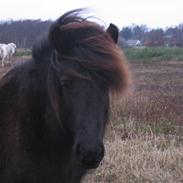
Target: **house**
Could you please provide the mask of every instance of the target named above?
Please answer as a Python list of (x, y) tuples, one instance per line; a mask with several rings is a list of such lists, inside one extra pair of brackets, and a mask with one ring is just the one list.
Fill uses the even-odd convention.
[(134, 40), (130, 39), (132, 40), (127, 40), (126, 42), (129, 48), (130, 47), (142, 46), (142, 44), (140, 40)]

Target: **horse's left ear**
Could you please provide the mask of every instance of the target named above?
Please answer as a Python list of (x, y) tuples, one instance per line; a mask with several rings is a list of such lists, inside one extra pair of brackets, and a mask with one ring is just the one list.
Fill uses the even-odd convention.
[(107, 29), (107, 33), (109, 33), (109, 34), (116, 44), (118, 40), (119, 30), (117, 26), (111, 23)]

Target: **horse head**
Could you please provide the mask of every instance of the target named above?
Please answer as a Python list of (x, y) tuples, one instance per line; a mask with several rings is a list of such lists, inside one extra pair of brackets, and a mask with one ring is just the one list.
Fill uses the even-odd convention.
[(49, 40), (54, 50), (52, 57), (51, 64), (52, 72), (56, 80), (54, 85), (49, 85), (50, 95), (52, 105), (63, 128), (73, 139), (73, 150), (76, 159), (80, 165), (89, 168), (95, 168), (98, 166), (104, 155), (104, 149), (103, 140), (106, 124), (108, 120), (109, 106), (109, 93), (112, 91), (122, 92), (128, 84), (127, 79), (127, 73), (121, 52), (116, 46), (118, 35), (118, 28), (114, 25), (112, 23), (106, 31), (102, 27), (95, 23), (91, 22), (76, 15), (77, 11), (73, 11), (64, 15), (56, 21), (51, 28), (49, 34)]

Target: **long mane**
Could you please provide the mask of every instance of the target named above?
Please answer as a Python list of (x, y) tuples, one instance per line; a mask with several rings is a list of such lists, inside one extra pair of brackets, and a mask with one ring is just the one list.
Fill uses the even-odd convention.
[[(57, 58), (57, 62), (54, 62), (55, 68), (62, 69), (63, 65), (70, 65), (70, 69), (75, 73), (77, 72), (72, 65), (77, 63), (82, 67), (85, 72), (89, 73), (92, 78), (103, 81), (112, 91), (120, 93), (126, 89), (129, 84), (129, 78), (128, 67), (124, 56), (120, 48), (116, 45), (111, 37), (107, 31), (101, 26), (96, 23), (83, 18), (80, 16), (81, 10), (75, 10), (65, 14), (59, 18), (56, 22), (54, 22), (50, 29), (46, 46), (45, 45), (41, 47), (37, 50), (33, 50), (33, 57), (36, 58), (36, 55), (41, 55), (40, 52), (45, 49), (49, 48), (49, 52), (56, 53)], [(84, 73), (77, 73), (80, 75)]]

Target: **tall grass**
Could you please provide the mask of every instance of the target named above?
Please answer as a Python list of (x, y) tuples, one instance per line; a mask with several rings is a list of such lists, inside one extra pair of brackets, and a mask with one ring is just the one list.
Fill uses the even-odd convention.
[(164, 137), (163, 137), (150, 136), (152, 137), (144, 138), (128, 139), (124, 141), (117, 137), (113, 142), (107, 141), (106, 144), (106, 154), (105, 158), (100, 167), (92, 176), (90, 175), (83, 180), (84, 183), (147, 183), (183, 183), (183, 146), (178, 145), (175, 140), (166, 141), (168, 140)]

